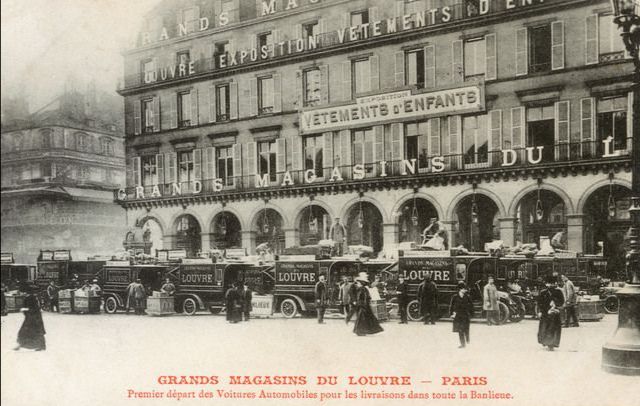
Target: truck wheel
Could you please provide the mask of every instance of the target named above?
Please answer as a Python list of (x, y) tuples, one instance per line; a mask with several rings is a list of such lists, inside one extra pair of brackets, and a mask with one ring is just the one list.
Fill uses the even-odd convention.
[(509, 320), (511, 315), (509, 309), (507, 305), (501, 302), (498, 302), (499, 312), (499, 322), (500, 324), (504, 324)]
[(618, 313), (619, 309), (619, 301), (617, 297), (615, 296), (608, 296), (605, 300), (604, 304), (604, 308), (607, 313), (612, 314)]
[(284, 317), (288, 318), (292, 318), (296, 316), (298, 312), (298, 306), (296, 302), (292, 299), (288, 298), (288, 299), (283, 300), (280, 306), (280, 310)]
[(107, 314), (115, 314), (117, 310), (118, 306), (117, 302), (115, 298), (111, 296), (109, 296), (109, 297), (105, 299), (104, 305), (104, 309)]
[(524, 304), (515, 304), (514, 312), (510, 312), (510, 321), (516, 323), (522, 321), (524, 318), (526, 311)]
[(185, 299), (182, 306), (183, 310), (183, 313), (190, 316), (194, 315), (197, 311), (198, 310), (198, 306), (195, 300), (191, 298), (186, 298), (188, 299)]
[(407, 315), (409, 320), (413, 321), (417, 321), (421, 320), (422, 316), (420, 313), (419, 302), (416, 300), (412, 300), (407, 306)]

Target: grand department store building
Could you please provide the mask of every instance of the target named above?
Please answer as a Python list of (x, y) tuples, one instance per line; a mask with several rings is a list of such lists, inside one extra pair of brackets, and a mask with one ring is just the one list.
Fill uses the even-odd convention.
[(481, 252), (490, 240), (534, 242), (566, 229), (569, 249), (589, 254), (603, 249), (612, 264), (622, 265), (622, 239), (630, 223), (627, 210), (631, 187), (632, 65), (612, 21), (610, 2), (603, 0), (384, 0), (187, 0), (163, 2), (147, 16), (135, 47), (125, 53), (125, 76), (118, 92), (125, 97), (127, 168), (127, 188), (118, 191), (116, 198), (126, 209), (129, 224), (150, 230), (155, 248), (185, 248), (190, 254), (214, 248), (244, 247), (251, 251), (260, 243), (269, 242), (278, 250), (288, 246), (312, 244), (326, 237), (336, 217), (346, 228), (349, 245), (370, 245), (377, 251), (393, 248), (398, 242), (420, 241), (420, 232), (435, 217), (448, 229), (450, 243)]

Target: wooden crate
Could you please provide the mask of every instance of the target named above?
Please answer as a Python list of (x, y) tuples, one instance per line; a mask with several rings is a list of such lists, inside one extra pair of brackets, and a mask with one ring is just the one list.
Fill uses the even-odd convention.
[(101, 298), (98, 296), (74, 296), (73, 301), (73, 307), (75, 312), (82, 313), (99, 313), (101, 305)]
[(166, 297), (159, 297), (153, 296), (147, 298), (146, 303), (146, 311), (149, 315), (156, 316), (163, 316), (173, 314), (175, 313), (174, 297), (170, 296)]
[(74, 307), (73, 298), (66, 297), (64, 298), (59, 297), (58, 304), (60, 313), (69, 314), (74, 312)]
[(6, 297), (5, 295), (6, 303), (6, 308), (7, 312), (19, 312), (22, 307), (23, 309), (24, 305), (24, 300), (25, 296), (23, 295), (7, 295)]
[(370, 305), (373, 313), (378, 320), (379, 321), (386, 321), (390, 318), (389, 317), (386, 306), (386, 301), (384, 300), (371, 300)]
[(589, 301), (582, 298), (578, 299), (578, 317), (580, 321), (597, 321), (601, 320), (604, 316), (604, 302), (599, 297), (595, 296), (590, 296)]

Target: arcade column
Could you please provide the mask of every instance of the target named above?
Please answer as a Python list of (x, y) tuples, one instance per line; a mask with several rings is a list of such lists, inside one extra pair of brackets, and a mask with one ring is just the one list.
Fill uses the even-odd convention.
[(290, 247), (300, 245), (299, 243), (300, 239), (300, 234), (299, 230), (295, 229), (284, 229), (285, 237), (285, 247)]
[(255, 253), (256, 239), (256, 234), (258, 234), (254, 231), (243, 231), (241, 232), (242, 238), (242, 247), (246, 249), (248, 254), (250, 255)]
[(584, 240), (584, 220), (586, 216), (582, 214), (577, 214), (573, 215), (567, 215), (567, 236), (568, 250), (571, 251), (581, 253), (584, 249), (583, 238)]
[(163, 247), (165, 249), (171, 249), (175, 248), (174, 243), (175, 245), (175, 236), (173, 235), (165, 235), (162, 237)]
[(202, 232), (200, 235), (201, 235), (201, 252), (206, 252), (210, 251), (211, 247), (211, 234)]
[(517, 219), (512, 217), (506, 218), (499, 218), (499, 225), (500, 239), (502, 240), (505, 247), (512, 247), (516, 244), (515, 240), (516, 224)]
[(398, 224), (383, 224), (383, 237), (384, 247), (391, 245), (397, 246), (399, 242), (399, 228)]
[(443, 227), (447, 234), (448, 238), (448, 240), (449, 248), (454, 247), (458, 244), (457, 243), (455, 236), (455, 226), (457, 222), (455, 221), (440, 221), (440, 222), (443, 226)]

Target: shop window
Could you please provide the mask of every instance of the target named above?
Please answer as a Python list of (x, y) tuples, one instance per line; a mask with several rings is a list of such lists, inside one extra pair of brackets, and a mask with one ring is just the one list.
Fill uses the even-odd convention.
[(315, 106), (319, 104), (321, 100), (321, 74), (319, 68), (312, 68), (314, 69), (305, 70), (303, 74), (304, 74), (304, 84), (303, 88), (304, 94), (304, 107)]
[(142, 176), (142, 186), (148, 186), (157, 185), (158, 183), (157, 164), (155, 155), (141, 156)]
[(265, 32), (257, 35), (257, 43), (258, 49), (262, 49), (263, 46), (268, 46), (273, 44), (273, 36), (272, 32), (268, 31), (270, 32)]
[[(542, 155), (542, 162), (554, 162), (555, 130), (555, 110), (554, 105), (546, 105), (548, 106), (533, 107), (527, 108), (527, 127), (526, 146), (535, 148), (540, 147), (544, 147)], [(537, 158), (537, 151), (536, 149), (534, 157)]]
[(274, 109), (274, 78), (271, 76), (268, 77), (258, 78), (258, 86), (259, 114), (265, 114), (272, 113)]
[(181, 183), (186, 182), (191, 182), (194, 178), (194, 172), (193, 151), (184, 151), (178, 153), (178, 158), (179, 180)]
[(466, 78), (485, 75), (486, 61), (486, 45), (484, 37), (464, 41), (464, 74)]
[(529, 59), (530, 73), (543, 72), (551, 71), (551, 57), (552, 53), (551, 46), (551, 25), (545, 25), (543, 26), (529, 28)]
[(230, 85), (226, 84), (216, 86), (216, 115), (217, 121), (224, 121), (229, 120), (230, 116), (230, 103), (229, 86)]
[(315, 37), (320, 34), (319, 27), (319, 23), (316, 21), (308, 23), (302, 25), (302, 30), (303, 38), (306, 39), (310, 37)]
[(361, 10), (359, 11), (355, 11), (350, 13), (350, 26), (356, 26), (369, 23), (369, 15), (368, 10)]
[(425, 68), (424, 64), (425, 60), (423, 48), (406, 52), (405, 57), (405, 62), (406, 66), (405, 73), (406, 77), (404, 82), (408, 85), (415, 85), (418, 89), (425, 88)]
[(261, 177), (265, 175), (269, 175), (270, 181), (276, 181), (276, 158), (277, 154), (275, 141), (265, 141), (257, 143), (258, 151), (258, 155), (259, 173)]
[(597, 121), (598, 147), (602, 150), (603, 146), (602, 141), (606, 139), (610, 136), (613, 137), (611, 147), (613, 151), (623, 151), (627, 150), (627, 110), (628, 106), (627, 97), (613, 97), (598, 100), (597, 105)]
[(142, 118), (143, 122), (142, 123), (142, 133), (150, 133), (154, 131), (155, 124), (155, 120), (153, 108), (153, 99), (147, 99), (141, 101), (142, 105), (142, 113), (143, 111)]
[(422, 122), (405, 124), (405, 158), (410, 161), (415, 159), (419, 169), (427, 169), (429, 160), (428, 145), (428, 121), (424, 121)]
[(358, 60), (352, 61), (352, 94), (359, 94), (369, 92), (371, 89), (371, 72), (369, 59), (362, 59)]
[(187, 51), (182, 51), (177, 53), (176, 56), (176, 63), (179, 65), (188, 65), (190, 62), (190, 51), (186, 50)]
[(220, 147), (216, 148), (217, 173), (217, 177), (223, 181), (223, 185), (228, 186), (234, 186), (233, 161), (232, 147), (228, 146), (226, 147)]
[(488, 136), (486, 115), (480, 115), (476, 116), (468, 116), (463, 118), (463, 141), (464, 161), (465, 165), (471, 166), (476, 165), (480, 166), (484, 164), (488, 163), (488, 153), (489, 149), (488, 144)]
[(182, 92), (178, 94), (178, 107), (178, 124), (180, 128), (188, 127), (191, 126), (191, 96), (190, 92)]
[(305, 170), (313, 170), (316, 177), (323, 177), (323, 135), (317, 135), (315, 136), (311, 136), (304, 138), (304, 148)]

